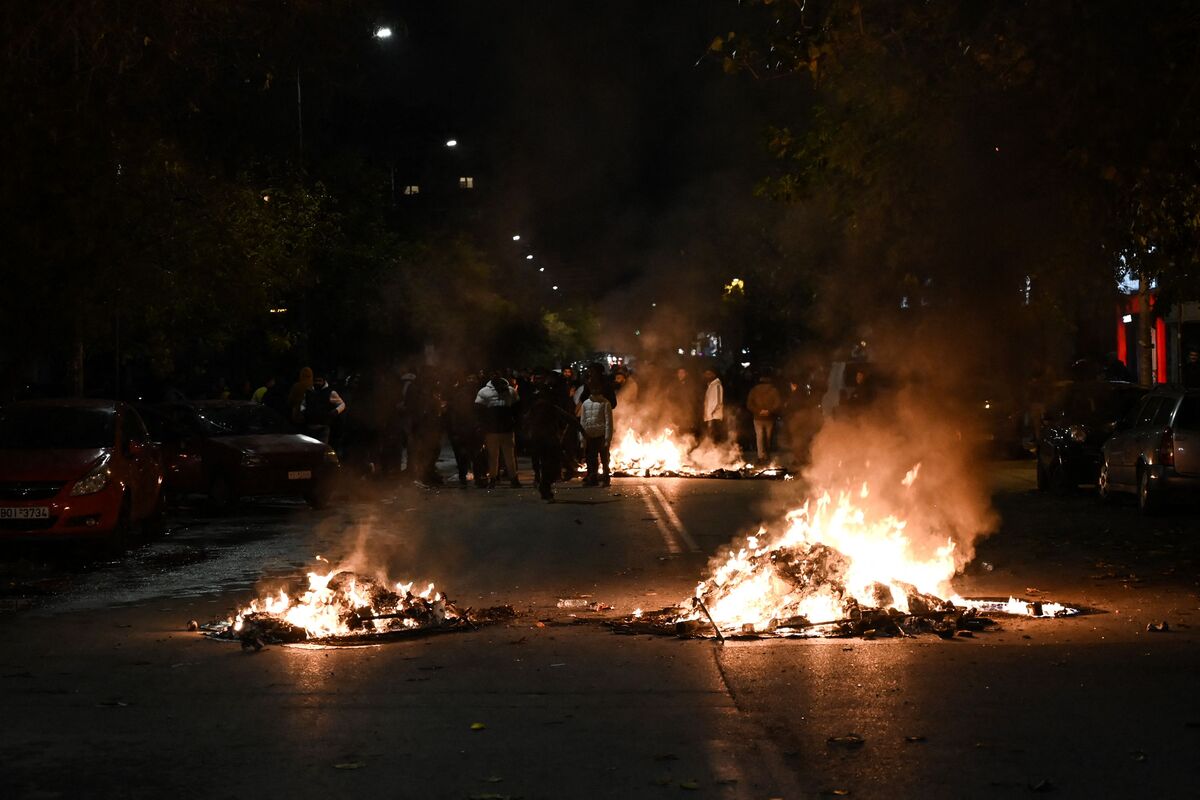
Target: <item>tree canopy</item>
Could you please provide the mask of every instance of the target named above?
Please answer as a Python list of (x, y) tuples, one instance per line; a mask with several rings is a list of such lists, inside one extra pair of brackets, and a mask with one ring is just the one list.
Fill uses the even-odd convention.
[(869, 313), (911, 305), (962, 306), (1000, 321), (1019, 313), (1062, 322), (1056, 332), (1115, 293), (1117, 278), (1132, 270), (1153, 278), (1168, 298), (1197, 292), (1195, 261), (1200, 241), (1200, 122), (1196, 93), (1200, 72), (1200, 10), (1188, 3), (1000, 1), (928, 3), (859, 0), (756, 1), (742, 29), (714, 38), (709, 53), (730, 72), (745, 71), (764, 81), (801, 81), (808, 94), (769, 132), (768, 145), (778, 165), (760, 191), (784, 201), (803, 202), (827, 222), (820, 232), (836, 240), (816, 269), (839, 277), (826, 288), (840, 304)]

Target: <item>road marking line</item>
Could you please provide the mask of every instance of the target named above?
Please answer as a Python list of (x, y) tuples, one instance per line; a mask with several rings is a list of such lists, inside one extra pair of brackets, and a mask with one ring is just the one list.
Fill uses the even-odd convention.
[(652, 485), (651, 489), (661, 504), (665, 514), (670, 522), (677, 536), (687, 547), (693, 553), (700, 552), (700, 549), (695, 541), (690, 535), (675, 512), (666, 496), (658, 485)]
[(681, 553), (682, 549), (673, 536), (671, 530), (663, 520), (663, 512), (657, 508), (652, 494), (648, 493), (642, 496), (651, 515), (655, 521), (656, 527), (660, 532), (669, 554), (676, 555)]

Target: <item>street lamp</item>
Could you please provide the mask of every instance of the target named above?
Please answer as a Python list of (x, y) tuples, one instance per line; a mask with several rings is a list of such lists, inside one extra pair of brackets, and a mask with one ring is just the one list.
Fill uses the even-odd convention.
[(452, 138), (453, 139), (448, 139), (445, 143), (446, 148), (455, 148), (458, 144), (457, 140)]
[(376, 28), (373, 34), (374, 38), (384, 40), (391, 38), (393, 36), (393, 32), (391, 28), (387, 26), (381, 26)]
[(533, 260), (534, 256), (531, 254), (529, 254), (525, 256), (525, 260)]
[(521, 237), (519, 234), (516, 234), (512, 236), (512, 240), (515, 241), (520, 241)]

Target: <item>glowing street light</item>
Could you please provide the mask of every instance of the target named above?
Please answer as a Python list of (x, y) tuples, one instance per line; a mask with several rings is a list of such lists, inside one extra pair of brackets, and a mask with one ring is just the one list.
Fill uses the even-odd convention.
[(391, 38), (393, 36), (393, 32), (391, 28), (387, 26), (379, 26), (373, 33), (374, 38), (384, 40)]
[(455, 148), (458, 144), (457, 140), (452, 138), (453, 139), (448, 139), (445, 143), (446, 148)]
[(512, 236), (512, 240), (515, 241), (520, 241), (521, 237), (521, 235), (520, 234), (516, 234)]
[(538, 271), (540, 272), (544, 272), (545, 271), (545, 267), (540, 267)]
[(529, 260), (529, 261), (533, 260), (534, 256), (531, 254), (529, 254), (525, 256), (525, 260)]
[(553, 291), (558, 291), (559, 288), (558, 285), (553, 285), (552, 288)]

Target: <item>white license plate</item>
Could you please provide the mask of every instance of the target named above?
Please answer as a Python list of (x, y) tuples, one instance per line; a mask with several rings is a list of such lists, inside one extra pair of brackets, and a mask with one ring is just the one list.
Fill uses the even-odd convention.
[(46, 519), (49, 518), (49, 507), (43, 506), (38, 506), (34, 507), (14, 507), (0, 508), (0, 520)]
[(312, 478), (312, 470), (299, 470), (297, 471), (288, 471), (288, 480), (307, 480)]

